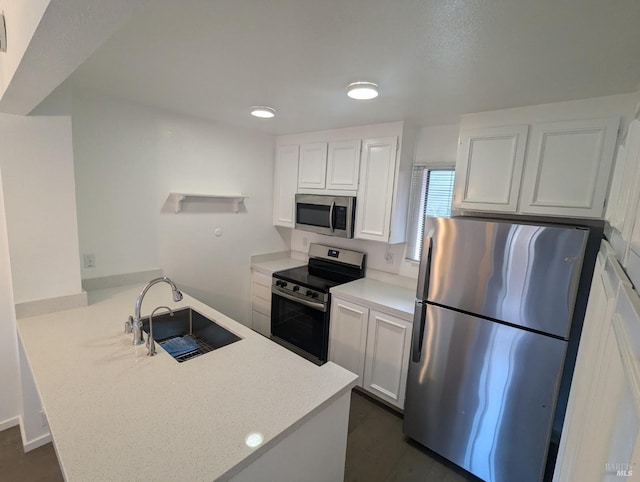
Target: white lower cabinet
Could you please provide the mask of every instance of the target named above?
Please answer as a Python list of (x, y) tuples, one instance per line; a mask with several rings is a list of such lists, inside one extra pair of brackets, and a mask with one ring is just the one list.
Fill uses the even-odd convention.
[(411, 323), (402, 319), (381, 312), (370, 310), (369, 317), (364, 378), (363, 388), (392, 404), (400, 408), (404, 408), (405, 393), (411, 338)]
[(359, 386), (381, 399), (401, 409), (404, 408), (405, 393), (411, 338), (411, 321), (407, 320), (348, 301), (334, 297), (332, 301), (329, 348), (329, 360), (357, 374), (360, 378), (358, 382)]
[(332, 301), (330, 325), (329, 360), (358, 375), (359, 376), (358, 385), (362, 388), (363, 382), (367, 336), (369, 309), (365, 307), (333, 297)]
[(252, 323), (251, 328), (264, 336), (269, 337), (271, 333), (271, 289), (272, 277), (259, 271), (252, 270)]
[(586, 313), (554, 475), (553, 482), (635, 480), (640, 478), (638, 467), (640, 460), (640, 355), (640, 298), (634, 290), (618, 262), (603, 243), (603, 248), (599, 254)]

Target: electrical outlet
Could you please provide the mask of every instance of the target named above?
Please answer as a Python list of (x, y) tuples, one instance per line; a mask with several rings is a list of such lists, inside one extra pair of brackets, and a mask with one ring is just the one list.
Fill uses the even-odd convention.
[(307, 237), (303, 237), (302, 243), (304, 248), (306, 248), (308, 245), (308, 239)]
[(83, 257), (83, 264), (84, 268), (95, 268), (96, 264), (95, 254), (88, 253), (90, 254), (84, 254)]
[(387, 248), (384, 255), (384, 259), (386, 260), (387, 264), (393, 264), (394, 260), (394, 254), (387, 246)]

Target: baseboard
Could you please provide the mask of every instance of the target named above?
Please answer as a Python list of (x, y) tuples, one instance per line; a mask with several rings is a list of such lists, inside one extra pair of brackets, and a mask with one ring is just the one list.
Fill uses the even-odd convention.
[(82, 279), (82, 286), (85, 291), (92, 291), (112, 288), (141, 283), (145, 283), (152, 279), (163, 276), (163, 272), (162, 269), (152, 270), (99, 277), (95, 278)]
[(16, 316), (18, 319), (23, 318), (72, 309), (89, 305), (86, 290), (76, 294), (52, 298), (19, 303), (15, 304)]
[(44, 434), (31, 440), (26, 440), (26, 434), (24, 430), (24, 425), (22, 421), (22, 417), (19, 417), (20, 425), (21, 436), (23, 444), (23, 449), (25, 453), (29, 452), (42, 446), (53, 441), (50, 432)]
[(21, 417), (17, 416), (0, 422), (0, 432), (1, 432), (8, 429), (18, 425), (20, 424), (20, 418)]

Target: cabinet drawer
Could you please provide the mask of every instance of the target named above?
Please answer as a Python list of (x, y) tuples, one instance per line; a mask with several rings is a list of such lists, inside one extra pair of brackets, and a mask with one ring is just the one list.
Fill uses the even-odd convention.
[(257, 311), (253, 310), (252, 313), (252, 329), (257, 332), (267, 337), (271, 336), (270, 335), (270, 329), (271, 327), (270, 316), (267, 316)]
[(256, 299), (255, 297), (252, 301), (252, 310), (257, 311), (261, 313), (266, 316), (270, 317), (271, 311), (271, 301), (267, 302), (261, 299)]
[(263, 273), (258, 271), (253, 271), (252, 276), (252, 278), (253, 282), (266, 286), (270, 287), (272, 283), (272, 275)]
[(270, 303), (271, 299), (271, 285), (267, 286), (253, 282), (252, 287), (252, 296), (254, 300), (261, 300)]

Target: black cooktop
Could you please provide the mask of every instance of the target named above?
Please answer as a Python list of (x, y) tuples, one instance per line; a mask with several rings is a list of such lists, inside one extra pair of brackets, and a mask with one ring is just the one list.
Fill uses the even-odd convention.
[(277, 272), (272, 275), (276, 278), (280, 279), (323, 292), (328, 293), (330, 288), (338, 285), (352, 281), (361, 277), (330, 270), (331, 269), (324, 269), (321, 271), (315, 270), (306, 265), (301, 267), (293, 268)]
[(328, 293), (330, 288), (348, 281), (339, 281), (313, 275), (314, 274), (309, 273), (308, 266), (299, 267), (285, 270), (274, 273), (274, 277), (299, 285), (309, 288)]

